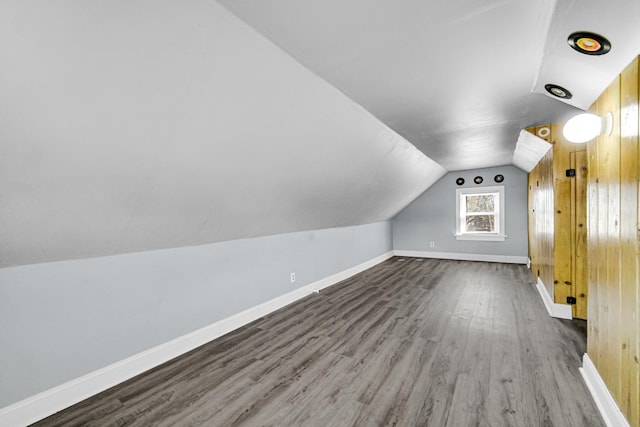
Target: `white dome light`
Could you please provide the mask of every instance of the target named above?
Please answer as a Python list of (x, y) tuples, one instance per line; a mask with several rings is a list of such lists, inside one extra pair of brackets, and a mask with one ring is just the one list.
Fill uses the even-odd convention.
[(563, 128), (563, 135), (568, 141), (576, 143), (584, 143), (602, 134), (610, 134), (611, 130), (612, 115), (609, 113), (603, 118), (594, 114), (588, 113), (584, 113), (576, 116), (567, 121)]

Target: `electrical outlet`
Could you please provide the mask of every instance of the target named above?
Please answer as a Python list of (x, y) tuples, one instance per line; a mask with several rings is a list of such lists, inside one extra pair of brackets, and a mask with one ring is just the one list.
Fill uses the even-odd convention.
[(435, 247), (435, 243), (434, 241), (430, 241), (430, 247), (433, 248)]
[(292, 272), (290, 275), (290, 281), (291, 283), (295, 283), (296, 279), (296, 275), (295, 272)]

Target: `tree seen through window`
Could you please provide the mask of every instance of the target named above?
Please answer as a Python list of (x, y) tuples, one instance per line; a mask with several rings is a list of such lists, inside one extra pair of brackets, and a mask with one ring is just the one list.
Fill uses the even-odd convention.
[(497, 194), (479, 194), (475, 195), (466, 195), (465, 199), (466, 215), (466, 232), (486, 232), (490, 233), (495, 232), (495, 211)]
[(506, 237), (505, 232), (505, 186), (485, 186), (487, 187), (456, 188), (456, 240), (504, 241)]

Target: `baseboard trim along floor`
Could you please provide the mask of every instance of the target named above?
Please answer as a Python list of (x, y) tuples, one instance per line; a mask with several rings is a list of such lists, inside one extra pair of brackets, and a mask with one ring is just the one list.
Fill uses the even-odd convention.
[(579, 369), (588, 388), (596, 404), (607, 427), (631, 427), (626, 419), (607, 388), (606, 385), (586, 352), (583, 357), (583, 367)]
[(572, 309), (571, 305), (554, 303), (545, 286), (541, 279), (538, 277), (536, 286), (540, 294), (548, 313), (552, 317), (572, 320)]
[(426, 258), (446, 259), (455, 260), (472, 261), (493, 262), (502, 263), (523, 264), (527, 265), (528, 257), (524, 256), (499, 255), (483, 254), (454, 253), (450, 252), (413, 251), (404, 250), (394, 250), (394, 255), (403, 257)]
[(247, 324), (300, 299), (333, 285), (385, 261), (395, 255), (392, 250), (384, 254), (325, 278), (307, 285), (180, 337), (115, 363), (1, 409), (0, 410), (0, 426), (24, 426), (38, 421), (166, 362)]
[(312, 296), (301, 299), (182, 356), (37, 423), (35, 427), (58, 425), (115, 425), (123, 422), (138, 425), (300, 425), (318, 427), (333, 425), (498, 425), (521, 426), (607, 427), (579, 371), (586, 348), (585, 326), (582, 322), (560, 321), (549, 316), (531, 279), (531, 271), (523, 265), (452, 260), (395, 257)]

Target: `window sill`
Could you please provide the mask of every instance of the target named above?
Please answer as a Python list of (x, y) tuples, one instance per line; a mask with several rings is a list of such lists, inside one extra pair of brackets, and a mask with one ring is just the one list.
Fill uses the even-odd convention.
[(491, 234), (455, 234), (456, 240), (464, 240), (485, 241), (505, 241), (507, 235)]

